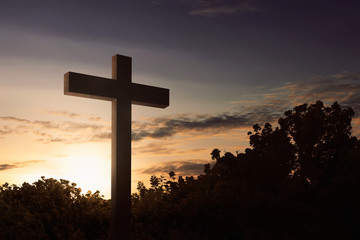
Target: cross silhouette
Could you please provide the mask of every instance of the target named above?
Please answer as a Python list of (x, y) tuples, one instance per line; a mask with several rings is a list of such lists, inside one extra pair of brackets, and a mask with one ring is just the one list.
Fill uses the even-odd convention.
[(108, 100), (112, 102), (112, 150), (111, 173), (111, 229), (110, 233), (111, 239), (130, 239), (130, 224), (131, 214), (130, 210), (131, 204), (131, 119), (131, 105), (134, 104), (162, 108), (169, 106), (169, 89), (160, 88), (156, 87), (132, 83), (132, 63), (130, 57), (115, 54), (112, 58), (112, 79), (93, 76), (77, 73), (69, 72), (64, 75), (64, 94), (74, 96), (84, 97), (103, 100)]

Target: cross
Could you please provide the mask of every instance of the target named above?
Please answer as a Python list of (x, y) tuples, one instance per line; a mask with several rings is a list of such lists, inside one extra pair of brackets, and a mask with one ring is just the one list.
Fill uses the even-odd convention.
[(130, 224), (131, 214), (130, 210), (131, 204), (131, 123), (132, 119), (131, 114), (131, 104), (141, 105), (162, 108), (169, 106), (169, 89), (161, 88), (133, 83), (131, 73), (132, 63), (130, 57), (115, 54), (112, 58), (112, 79), (93, 76), (77, 73), (69, 72), (64, 75), (64, 94), (74, 96), (84, 97), (103, 100), (107, 100), (112, 102), (112, 140), (111, 145), (112, 149), (111, 174), (111, 228), (110, 235), (112, 240), (123, 239), (125, 240), (130, 239)]

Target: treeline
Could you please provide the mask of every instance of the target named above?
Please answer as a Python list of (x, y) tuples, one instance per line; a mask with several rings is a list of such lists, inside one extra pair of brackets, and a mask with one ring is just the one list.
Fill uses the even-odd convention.
[[(342, 109), (336, 102), (328, 108), (320, 101), (310, 105), (304, 104), (286, 112), (278, 122), (278, 127), (274, 128), (268, 123), (261, 127), (255, 124), (252, 131), (248, 133), (250, 146), (244, 153), (222, 153), (216, 148), (210, 154), (215, 163), (204, 165), (204, 173), (196, 177), (177, 177), (173, 171), (166, 178), (153, 176), (150, 180), (151, 185), (148, 189), (141, 181), (138, 185), (138, 193), (132, 195), (132, 231), (133, 239), (360, 239), (359, 217), (360, 213), (360, 141), (351, 134), (351, 121), (355, 112), (350, 108)], [(32, 185), (24, 184), (20, 187), (4, 185), (0, 191), (0, 239), (108, 239), (107, 231), (109, 226), (110, 202), (102, 198), (99, 193), (80, 195), (80, 189), (66, 181), (43, 178)]]
[(25, 183), (20, 186), (4, 184), (0, 189), (0, 239), (5, 240), (22, 240), (27, 239), (31, 240), (40, 239), (76, 240), (89, 239), (108, 239), (108, 230), (110, 222), (110, 201), (102, 198), (98, 191), (94, 193), (81, 194), (81, 189), (77, 187), (75, 183), (71, 183), (65, 180), (47, 179), (41, 176), (41, 179), (31, 184)]

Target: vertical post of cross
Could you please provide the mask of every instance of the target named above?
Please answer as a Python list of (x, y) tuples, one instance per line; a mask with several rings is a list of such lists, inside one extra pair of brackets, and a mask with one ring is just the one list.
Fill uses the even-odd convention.
[(112, 221), (110, 234), (112, 240), (123, 239), (130, 239), (131, 227), (130, 221), (131, 217), (131, 141), (131, 86), (132, 81), (131, 76), (132, 69), (130, 57), (116, 55), (112, 57), (112, 80), (121, 81), (127, 84), (122, 85), (122, 93), (112, 100), (112, 139), (111, 184), (111, 215)]

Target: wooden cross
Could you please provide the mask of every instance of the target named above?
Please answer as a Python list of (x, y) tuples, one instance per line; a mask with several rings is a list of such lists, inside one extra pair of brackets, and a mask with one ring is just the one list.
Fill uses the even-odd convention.
[(132, 75), (131, 58), (126, 56), (118, 55), (112, 56), (112, 79), (93, 76), (77, 73), (69, 72), (64, 75), (64, 94), (74, 96), (84, 97), (103, 100), (108, 100), (112, 102), (112, 150), (111, 173), (111, 230), (110, 235), (113, 240), (123, 239), (125, 240), (130, 239), (130, 224), (131, 214), (130, 210), (131, 204), (131, 123), (132, 119), (131, 114), (131, 104), (141, 105), (162, 108), (169, 106), (169, 89), (167, 89), (132, 83)]

